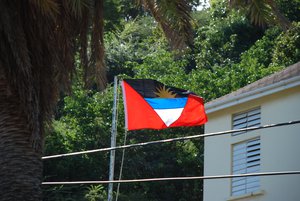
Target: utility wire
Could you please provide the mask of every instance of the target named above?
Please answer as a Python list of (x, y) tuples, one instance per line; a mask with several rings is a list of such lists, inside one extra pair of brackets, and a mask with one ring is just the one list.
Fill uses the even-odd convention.
[(296, 124), (300, 124), (300, 120), (294, 120), (296, 121), (291, 121), (282, 123), (272, 124), (260, 126), (246, 128), (216, 132), (206, 134), (202, 134), (189, 136), (174, 138), (166, 139), (162, 140), (152, 141), (140, 143), (126, 145), (114, 147), (97, 149), (69, 153), (47, 156), (42, 157), (43, 160), (47, 159), (64, 157), (69, 156), (99, 152), (115, 150), (128, 148), (144, 146), (148, 145), (159, 144), (163, 143), (181, 141), (195, 139), (203, 137), (210, 137), (229, 134), (238, 132), (258, 130), (268, 128), (278, 127)]
[(264, 176), (285, 175), (293, 175), (300, 174), (300, 171), (280, 171), (276, 172), (271, 172), (251, 173), (244, 174), (226, 175), (205, 176), (184, 177), (179, 177), (159, 178), (138, 179), (127, 180), (123, 180), (103, 181), (82, 181), (62, 182), (42, 182), (42, 185), (66, 185), (87, 184), (99, 184), (120, 183), (125, 183), (146, 182), (166, 181), (185, 180), (206, 180), (219, 179), (234, 178), (243, 177)]

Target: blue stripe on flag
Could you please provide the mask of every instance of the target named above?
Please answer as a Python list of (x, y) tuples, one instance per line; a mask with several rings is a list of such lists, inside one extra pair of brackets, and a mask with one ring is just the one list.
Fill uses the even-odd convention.
[(180, 108), (184, 108), (186, 104), (188, 98), (186, 97), (182, 97), (184, 98), (145, 98), (145, 100), (149, 103), (152, 108), (157, 109), (171, 109)]

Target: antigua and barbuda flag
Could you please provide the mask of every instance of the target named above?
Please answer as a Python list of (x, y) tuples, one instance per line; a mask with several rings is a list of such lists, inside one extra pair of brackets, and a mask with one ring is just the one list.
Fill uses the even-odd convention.
[(207, 122), (207, 117), (204, 108), (203, 99), (189, 91), (167, 86), (155, 80), (149, 79), (124, 79), (122, 82), (123, 96), (125, 111), (126, 130), (153, 129), (163, 129), (171, 127), (188, 126), (194, 126), (201, 125)]

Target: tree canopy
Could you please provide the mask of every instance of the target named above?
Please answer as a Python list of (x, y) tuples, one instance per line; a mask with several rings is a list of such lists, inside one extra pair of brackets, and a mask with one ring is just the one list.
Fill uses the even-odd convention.
[[(40, 186), (42, 181), (108, 180), (108, 153), (89, 154), (61, 159), (45, 160), (43, 165), (40, 156), (106, 147), (109, 148), (113, 91), (111, 84), (114, 76), (121, 78), (152, 78), (174, 87), (188, 89), (203, 97), (206, 102), (231, 92), (300, 60), (299, 1), (273, 0), (232, 1), (218, 0), (210, 1), (210, 7), (199, 11), (195, 9), (201, 4), (200, 0), (49, 0), (1, 0), (0, 5), (0, 143), (0, 191), (1, 199), (7, 201), (18, 200), (30, 201), (42, 200), (42, 187), (44, 201), (68, 200), (105, 200), (107, 185), (51, 186)], [(129, 179), (137, 178), (184, 176), (199, 176), (203, 174), (203, 139), (126, 150), (123, 178)], [(150, 201), (171, 200), (190, 201), (202, 199), (202, 180), (192, 181), (125, 184), (121, 186), (119, 200), (146, 200)], [(203, 133), (203, 126), (202, 127), (176, 128), (159, 131), (144, 130), (129, 132), (127, 144)], [(124, 143), (124, 115), (121, 102), (119, 102), (118, 141), (119, 145)], [(121, 152), (117, 152), (116, 172), (120, 171)]]
[[(0, 36), (1, 40), (0, 51), (0, 108), (1, 112), (0, 119), (0, 151), (1, 155), (0, 166), (0, 174), (1, 180), (0, 192), (2, 200), (41, 200), (42, 163), (41, 158), (43, 151), (46, 126), (50, 124), (59, 96), (70, 89), (76, 71), (82, 78), (87, 88), (96, 86), (102, 90), (106, 88), (107, 83), (104, 59), (104, 29), (105, 25), (111, 29), (116, 22), (116, 28), (124, 16), (128, 19), (135, 14), (130, 7), (125, 6), (126, 1), (82, 0), (64, 0), (60, 1), (52, 0), (26, 0), (22, 1), (14, 0), (5, 0), (0, 2)], [(155, 17), (157, 21), (164, 29), (166, 34), (175, 48), (180, 44), (183, 48), (189, 44), (190, 26), (190, 3), (183, 0), (171, 1), (144, 1), (139, 1), (144, 13), (147, 8)], [(118, 17), (114, 21), (104, 21), (104, 12), (108, 2), (112, 5), (111, 11), (115, 10)], [(126, 10), (120, 10), (120, 6), (126, 7)], [(80, 123), (86, 123), (89, 119), (85, 119)], [(56, 124), (63, 128), (65, 124)], [(177, 39), (181, 42), (176, 44)], [(129, 14), (124, 13), (129, 10)]]
[[(206, 102), (231, 92), (292, 64), (300, 60), (299, 51), (299, 20), (297, 6), (297, 1), (276, 1), (278, 9), (293, 23), (287, 31), (273, 23), (266, 24), (262, 27), (255, 25), (244, 10), (231, 9), (227, 1), (217, 0), (211, 3), (211, 7), (200, 11), (194, 11), (191, 15), (193, 19), (193, 46), (180, 50), (170, 47), (161, 29), (151, 16), (135, 11), (135, 15), (125, 17), (121, 13), (116, 30), (110, 27), (104, 35), (106, 51), (105, 61), (108, 69), (108, 79), (110, 84), (116, 74), (120, 78), (152, 78), (174, 87), (188, 89), (203, 97)], [(105, 147), (109, 147), (113, 90), (110, 85), (105, 91), (100, 92), (94, 89), (86, 90), (83, 83), (78, 80), (73, 84), (73, 92), (71, 96), (62, 95), (58, 106), (53, 128), (47, 137), (45, 155)], [(126, 150), (123, 173), (124, 179), (178, 176), (199, 176), (203, 174), (203, 140), (196, 140)], [(99, 153), (68, 158), (45, 161), (44, 178), (48, 181), (64, 181), (93, 179), (102, 180), (108, 180), (108, 153)], [(120, 190), (119, 200), (146, 200), (150, 201), (169, 200), (202, 200), (202, 180), (191, 181), (148, 183), (122, 184)], [(45, 200), (86, 200), (105, 199), (107, 185), (98, 185), (94, 186), (44, 186)], [(157, 131), (145, 130), (128, 132), (127, 144), (174, 137), (191, 135), (203, 133), (203, 126), (191, 128), (174, 128), (169, 130)], [(119, 101), (119, 118), (117, 144), (121, 146), (124, 142), (124, 118), (122, 102)], [(118, 175), (122, 153), (117, 151), (116, 166), (116, 175)], [(113, 23), (106, 22), (109, 27)]]

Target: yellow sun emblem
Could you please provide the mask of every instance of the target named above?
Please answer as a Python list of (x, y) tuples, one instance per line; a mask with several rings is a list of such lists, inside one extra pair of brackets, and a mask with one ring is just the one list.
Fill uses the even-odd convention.
[(160, 98), (175, 98), (176, 96), (176, 94), (171, 91), (169, 90), (171, 89), (164, 87), (166, 86), (159, 86), (161, 87), (157, 87), (156, 90), (158, 91), (153, 93), (155, 94)]

